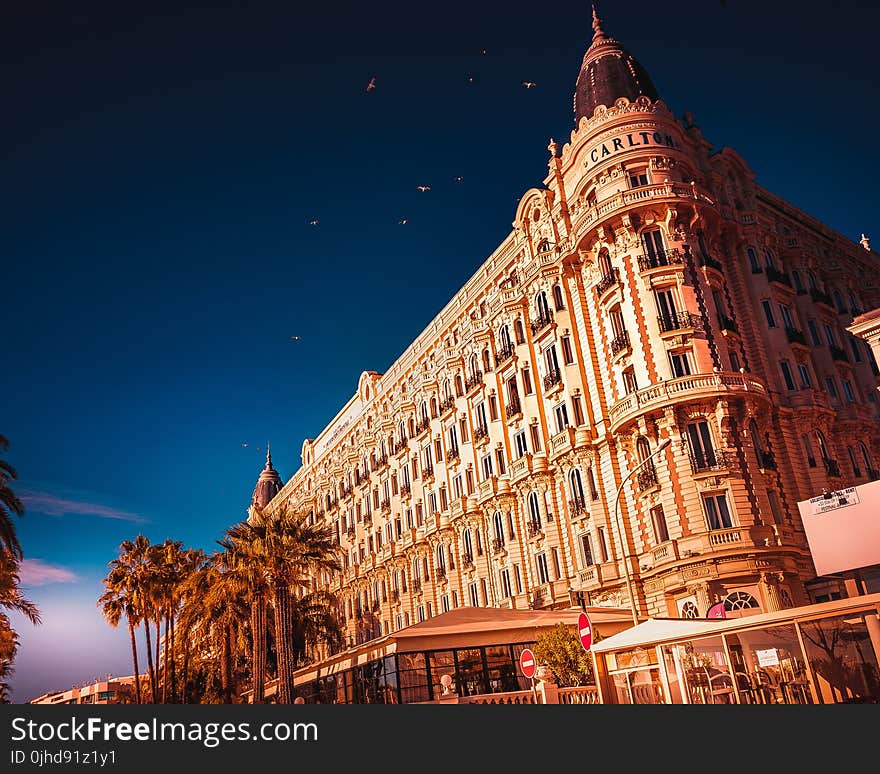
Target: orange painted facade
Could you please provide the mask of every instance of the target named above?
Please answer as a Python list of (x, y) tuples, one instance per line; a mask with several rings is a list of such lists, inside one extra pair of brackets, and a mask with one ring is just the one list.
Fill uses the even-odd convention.
[[(267, 505), (289, 502), (335, 527), (346, 565), (339, 577), (317, 577), (316, 584), (338, 593), (351, 642), (364, 642), (462, 605), (531, 608), (570, 607), (579, 591), (590, 605), (628, 606), (631, 583), (639, 616), (704, 617), (709, 606), (723, 599), (729, 608), (768, 612), (810, 602), (806, 584), (815, 575), (796, 502), (876, 477), (880, 462), (876, 361), (867, 344), (846, 330), (856, 315), (880, 305), (880, 257), (759, 186), (745, 161), (729, 147), (716, 153), (690, 120), (679, 121), (650, 88), (634, 81), (626, 87), (636, 91), (579, 118), (567, 144), (550, 143), (545, 185), (522, 196), (510, 234), (385, 373), (361, 373), (355, 394), (319, 436), (302, 443), (302, 466)], [(621, 48), (598, 24), (583, 70), (601, 78)], [(667, 437), (672, 443), (623, 485), (616, 519), (615, 494), (623, 479)]]

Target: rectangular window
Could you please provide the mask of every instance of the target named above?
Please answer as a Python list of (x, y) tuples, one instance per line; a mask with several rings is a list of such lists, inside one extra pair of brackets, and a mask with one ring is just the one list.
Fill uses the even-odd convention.
[(638, 386), (633, 367), (629, 367), (622, 372), (622, 376), (625, 394), (629, 394), (638, 390)]
[(513, 567), (514, 571), (514, 576), (516, 591), (517, 594), (521, 594), (523, 591), (522, 579), (519, 565), (514, 563)]
[(783, 323), (784, 327), (789, 330), (791, 330), (795, 328), (794, 322), (792, 317), (790, 307), (786, 306), (788, 305), (779, 304), (779, 308)]
[(499, 572), (500, 583), (501, 587), (502, 597), (506, 599), (512, 596), (512, 592), (509, 571), (506, 567)]
[(563, 402), (556, 406), (554, 410), (557, 432), (560, 432), (566, 428), (569, 424), (567, 413), (567, 405)]
[(455, 425), (452, 425), (448, 430), (448, 446), (451, 451), (458, 451), (458, 446), (457, 433)]
[(458, 499), (463, 496), (462, 479), (461, 474), (455, 476), (453, 480), (453, 488), (454, 498)]
[(596, 528), (597, 539), (600, 556), (600, 560), (604, 562), (608, 561), (609, 556), (608, 553), (608, 547), (606, 535), (606, 531), (604, 526), (600, 526)]
[(416, 505), (416, 525), (420, 527), (424, 525), (424, 510), (422, 502), (418, 502)]
[(463, 444), (469, 442), (468, 426), (467, 419), (461, 419), (460, 422), (461, 439)]
[(737, 372), (740, 370), (740, 363), (739, 358), (736, 352), (730, 350), (729, 354), (729, 358), (732, 371)]
[(506, 471), (505, 458), (504, 450), (500, 448), (496, 450), (496, 459), (497, 463), (498, 475), (504, 475)]
[(732, 528), (732, 524), (725, 493), (715, 494), (703, 495), (703, 501), (708, 525), (710, 530), (716, 530)]
[(531, 426), (530, 430), (531, 436), (532, 447), (534, 452), (540, 452), (542, 447), (540, 437), (540, 427), (536, 424)]
[[(630, 188), (635, 188), (648, 185), (648, 180), (646, 171), (642, 170), (630, 172), (629, 179)], [(654, 233), (660, 234), (659, 231)]]
[(795, 390), (796, 386), (794, 380), (790, 365), (788, 361), (784, 360), (780, 362), (780, 365), (786, 387), (789, 390)]
[(536, 555), (536, 565), (538, 581), (539, 583), (544, 584), (548, 583), (550, 579), (548, 569), (546, 556), (543, 552)]
[(806, 364), (800, 363), (797, 365), (800, 378), (801, 386), (802, 389), (809, 389), (811, 386), (811, 380), (808, 368)]
[(434, 514), (437, 510), (437, 497), (435, 492), (429, 491), (426, 496), (427, 500), (428, 515), (430, 516)]
[(819, 334), (817, 324), (815, 320), (809, 319), (807, 324), (810, 335), (814, 345), (818, 346), (822, 346), (822, 341)]
[(594, 559), (591, 536), (588, 532), (581, 535), (581, 551), (584, 567), (588, 567), (594, 565)]
[(691, 375), (691, 369), (688, 352), (684, 350), (675, 352), (669, 352), (669, 357), (673, 378), (682, 377)]
[(442, 485), (440, 491), (440, 501), (441, 509), (445, 512), (448, 508), (448, 497), (447, 490), (445, 485)]
[(554, 572), (554, 579), (557, 580), (561, 578), (561, 572), (558, 549), (554, 547), (551, 550), (551, 554)]
[(581, 405), (580, 397), (575, 395), (572, 399), (572, 403), (575, 425), (579, 426), (585, 423), (583, 412)]
[(479, 606), (478, 590), (478, 586), (476, 582), (470, 583), (468, 588), (471, 606), (475, 607)]
[(849, 380), (843, 379), (841, 383), (842, 385), (844, 396), (847, 402), (854, 402), (855, 398), (851, 383)]
[(495, 421), (499, 419), (498, 407), (497, 400), (496, 396), (492, 395), (489, 399), (489, 411), (490, 421)]
[(833, 347), (836, 346), (836, 340), (831, 326), (826, 323), (823, 323), (823, 328), (825, 335), (826, 341), (829, 347)]
[(466, 487), (468, 495), (473, 494), (475, 490), (474, 473), (472, 469), (468, 468), (465, 473), (466, 479)]
[(825, 380), (828, 394), (833, 398), (838, 399), (838, 392), (836, 387), (836, 383), (833, 377), (829, 376)]
[(654, 294), (661, 325), (661, 330), (666, 331), (674, 330), (679, 327), (673, 291), (670, 287), (669, 289), (655, 289)]
[(522, 375), (524, 394), (528, 395), (533, 393), (533, 389), (530, 374), (530, 369), (525, 367), (522, 371)]
[(771, 305), (769, 301), (763, 300), (761, 303), (764, 311), (768, 326), (768, 327), (772, 328), (776, 327), (776, 324)]
[(658, 545), (669, 540), (668, 528), (664, 511), (662, 505), (657, 505), (650, 509), (650, 513), (656, 544)]
[[(646, 253), (650, 258), (655, 259), (659, 256), (663, 256), (664, 246), (662, 236), (660, 229), (653, 229), (648, 231), (644, 232), (643, 237)], [(646, 178), (644, 184), (648, 184)]]
[(689, 450), (698, 469), (715, 466), (716, 461), (711, 434), (708, 424), (704, 419), (696, 422), (690, 423), (687, 427), (687, 433), (689, 445)]
[(481, 462), (483, 480), (489, 480), (493, 475), (493, 462), (491, 454), (489, 454), (482, 457)]
[(573, 354), (570, 337), (566, 336), (562, 336), (561, 343), (564, 363), (567, 365), (574, 363), (574, 359)]
[(851, 337), (850, 336), (849, 341), (855, 362), (862, 362), (861, 348), (859, 347), (858, 342), (855, 338)]

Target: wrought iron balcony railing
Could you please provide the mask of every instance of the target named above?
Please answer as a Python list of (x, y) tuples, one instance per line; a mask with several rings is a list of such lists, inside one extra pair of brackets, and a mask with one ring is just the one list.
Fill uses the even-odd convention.
[(610, 272), (602, 277), (596, 284), (596, 291), (598, 295), (602, 295), (607, 290), (614, 285), (620, 282), (619, 275), (619, 270), (616, 268), (612, 268)]
[(610, 342), (610, 348), (613, 355), (615, 355), (626, 350), (630, 349), (630, 342), (627, 330), (623, 330), (616, 335)]
[(539, 314), (537, 318), (531, 320), (531, 330), (534, 335), (546, 327), (553, 321), (553, 315), (546, 311)]
[(544, 377), (543, 382), (545, 390), (548, 390), (562, 382), (562, 375), (560, 371), (554, 368), (549, 371)]
[(695, 317), (689, 312), (686, 311), (682, 312), (673, 312), (669, 314), (658, 316), (658, 322), (661, 332), (667, 332), (695, 327)]
[(496, 363), (500, 364), (504, 362), (515, 354), (515, 346), (512, 342), (503, 343), (496, 353)]
[(673, 265), (681, 265), (683, 261), (682, 253), (675, 249), (670, 250), (662, 250), (658, 251), (653, 255), (638, 255), (638, 264), (640, 271), (645, 271), (656, 268)]

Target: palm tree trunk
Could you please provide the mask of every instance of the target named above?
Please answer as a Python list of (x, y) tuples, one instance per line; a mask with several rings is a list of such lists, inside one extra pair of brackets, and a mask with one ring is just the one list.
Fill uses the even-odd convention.
[(181, 704), (187, 704), (187, 687), (189, 658), (189, 643), (188, 638), (185, 637), (184, 642), (184, 649), (182, 675), (181, 688)]
[(252, 703), (257, 704), (265, 703), (266, 639), (266, 600), (263, 590), (254, 593), (251, 609), (252, 667), (253, 689), (253, 696)]
[(155, 639), (156, 671), (156, 701), (159, 702), (159, 681), (161, 668), (160, 647), (160, 639), (161, 615), (157, 613), (157, 617), (154, 622)]
[(291, 704), (293, 699), (293, 661), (291, 652), (292, 636), (292, 628), (290, 590), (286, 585), (276, 585), (274, 595), (278, 684), (277, 702), (281, 704)]
[(144, 620), (144, 626), (146, 634), (146, 645), (148, 669), (148, 674), (150, 679), (151, 695), (151, 703), (156, 703), (156, 697), (157, 693), (156, 688), (156, 678), (154, 665), (152, 655), (152, 651), (149, 625), (149, 621), (146, 617)]
[(129, 617), (128, 622), (132, 651), (136, 697), (137, 704), (141, 704), (142, 702), (140, 678), (139, 669), (134, 622)]
[(231, 656), (231, 640), (229, 626), (224, 626), (222, 634), (221, 659), (221, 693), (223, 703), (229, 704), (232, 703), (231, 669), (232, 654)]
[(169, 675), (169, 630), (170, 626), (169, 621), (169, 617), (166, 613), (165, 620), (165, 640), (163, 654), (163, 670), (162, 693), (162, 703), (167, 703), (167, 698)]
[(171, 699), (172, 703), (176, 703), (176, 695), (177, 687), (176, 683), (175, 644), (175, 619), (173, 614), (170, 618), (171, 630), (171, 660), (170, 664), (171, 668)]

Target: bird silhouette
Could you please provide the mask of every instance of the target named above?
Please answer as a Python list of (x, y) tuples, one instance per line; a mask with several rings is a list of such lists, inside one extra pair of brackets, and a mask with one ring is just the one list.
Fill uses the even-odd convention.
[(459, 176), (455, 177), (453, 179), (454, 182), (461, 182), (463, 181), (463, 177)]
[(406, 219), (401, 219), (399, 222), (400, 225), (404, 225), (408, 223), (408, 220)]
[(533, 82), (525, 81), (523, 81), (522, 84), (527, 89), (535, 87), (537, 84)]
[(369, 92), (376, 88), (376, 78), (372, 77), (369, 82), (366, 88), (366, 91)]
[(425, 192), (431, 190), (431, 186), (427, 185), (421, 185), (417, 186), (418, 191)]
[(290, 337), (291, 340), (300, 340), (301, 338), (300, 336), (296, 335)]
[(311, 220), (309, 223), (309, 225), (316, 226), (320, 223), (319, 222), (318, 220)]
[(242, 447), (248, 447), (248, 443), (241, 443)]
[(468, 76), (467, 80), (469, 84), (470, 83), (474, 83), (475, 82), (475, 78), (472, 76)]

